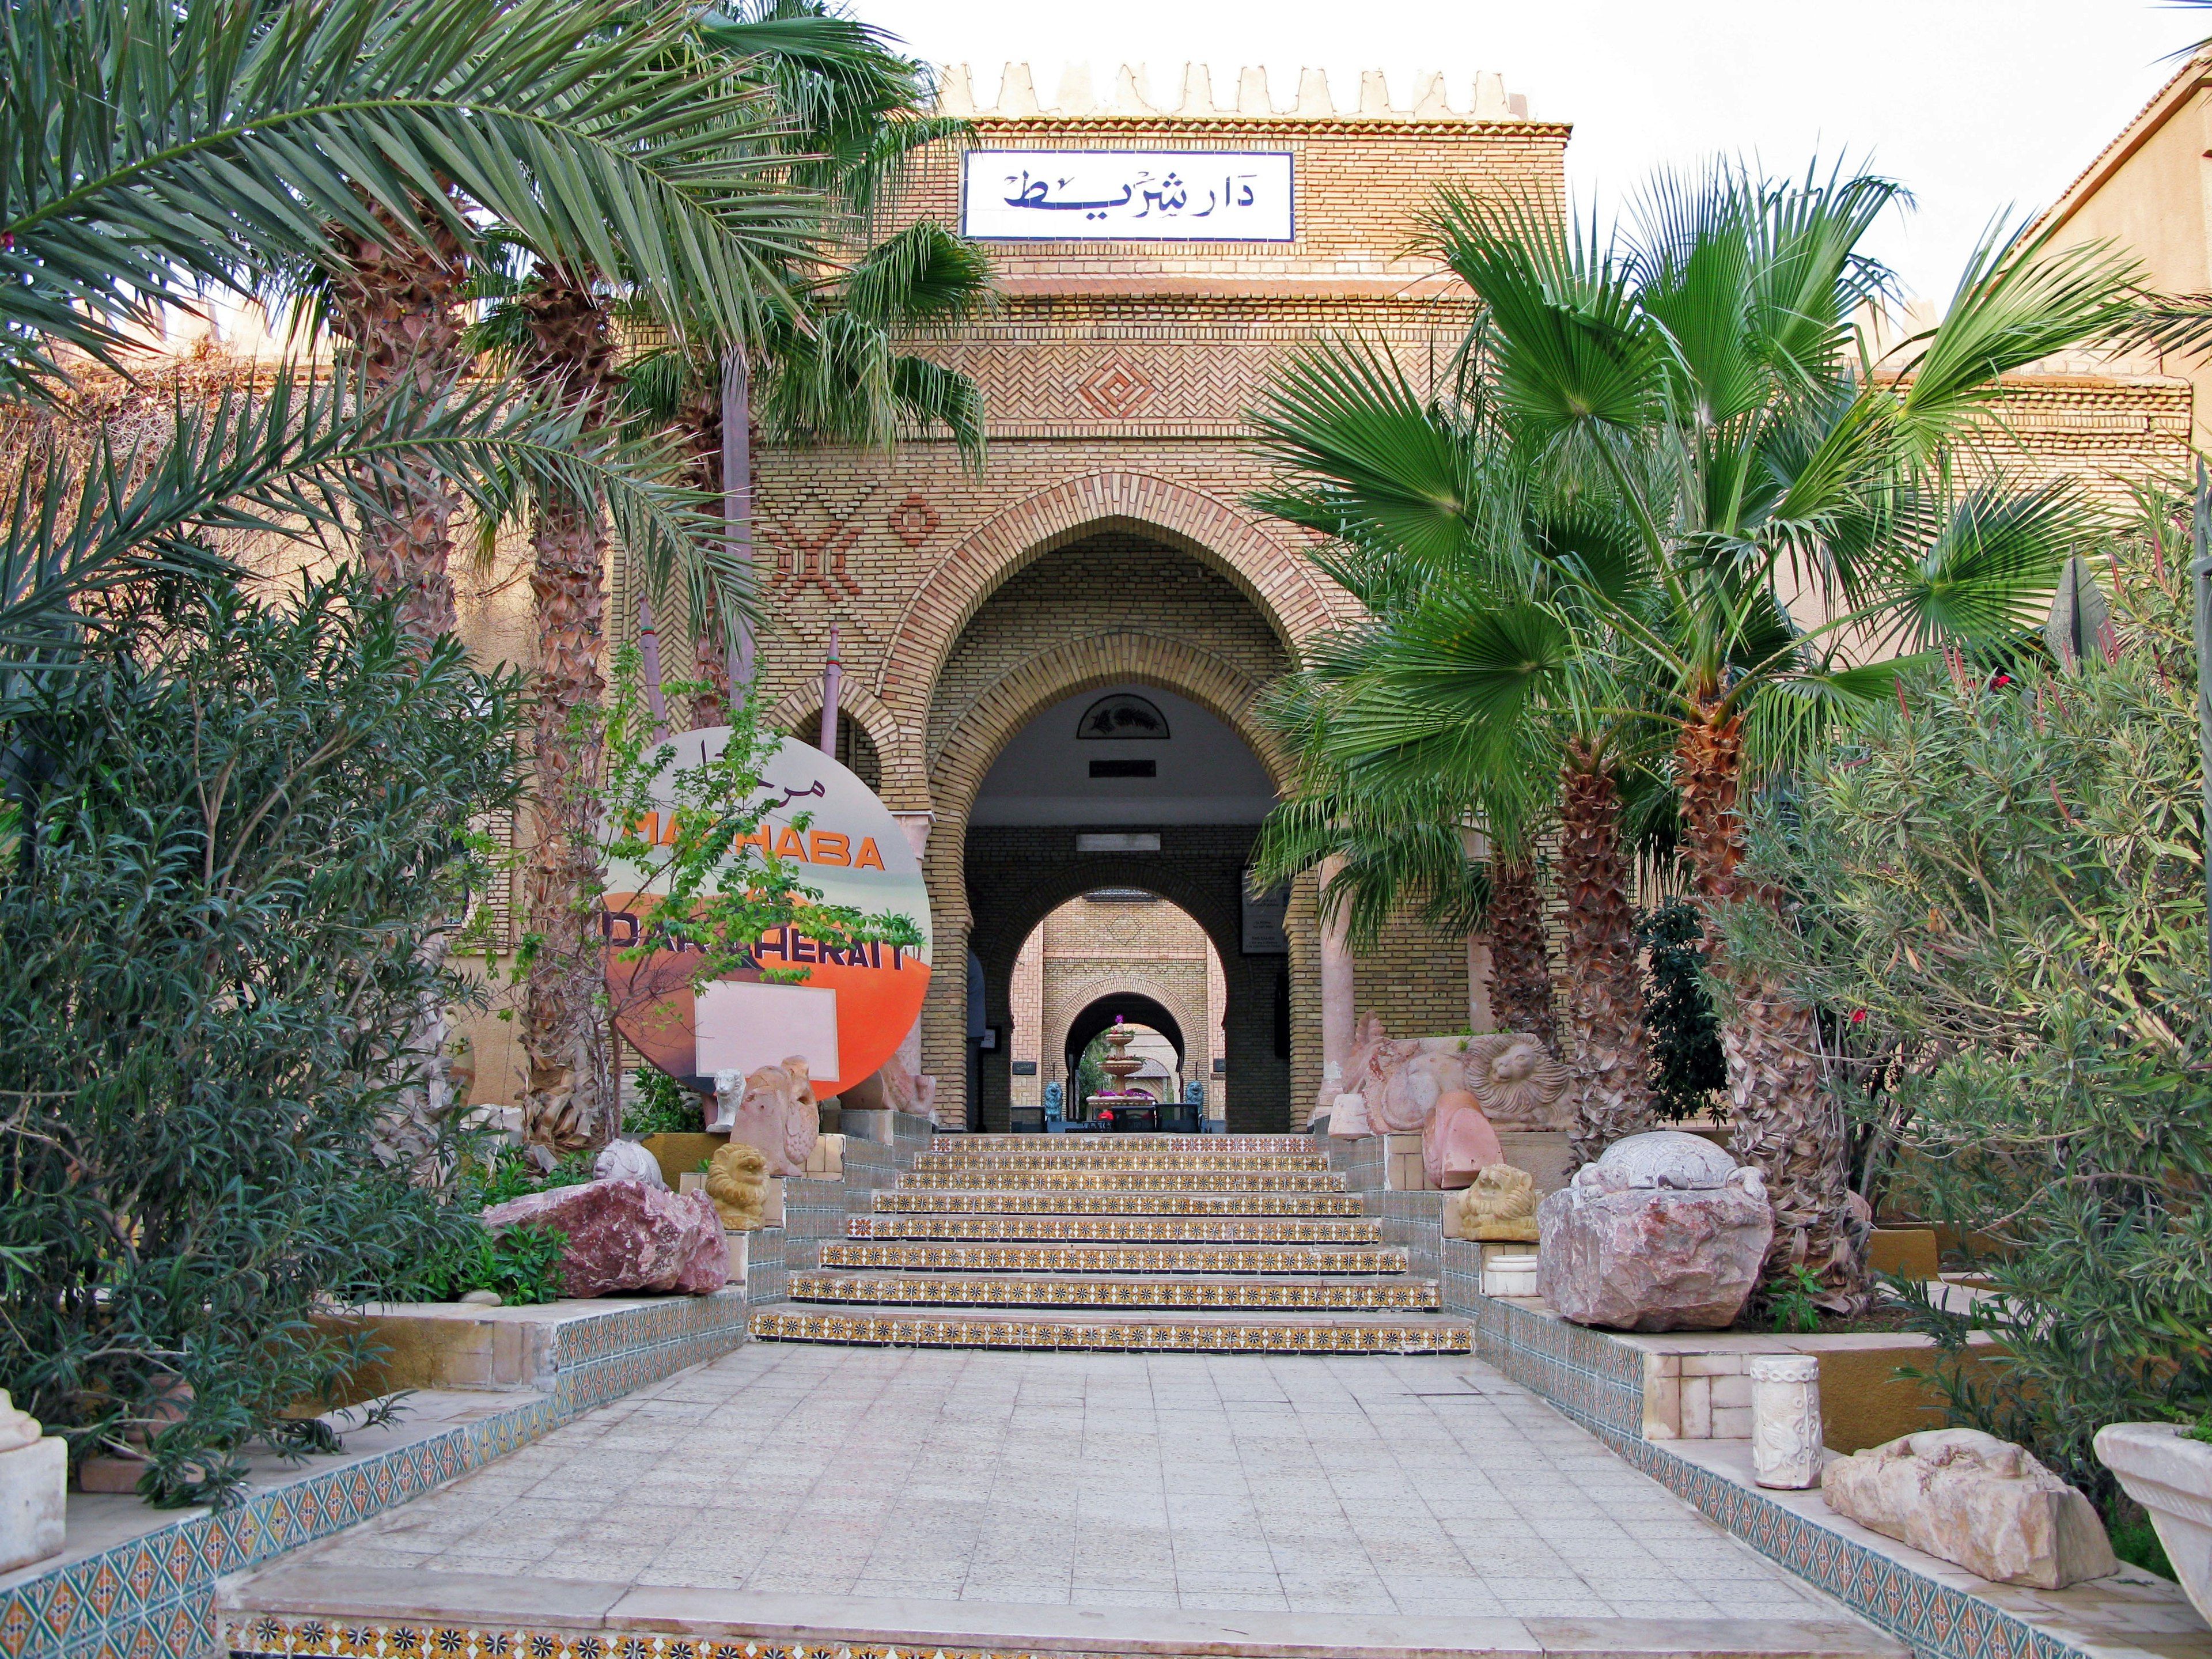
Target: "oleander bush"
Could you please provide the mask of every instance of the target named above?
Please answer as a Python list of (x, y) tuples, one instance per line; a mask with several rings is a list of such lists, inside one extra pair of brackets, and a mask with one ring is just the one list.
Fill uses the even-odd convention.
[[(2020, 1441), (2112, 1510), (2116, 1491), (2090, 1447), (2096, 1429), (2114, 1420), (2197, 1417), (2212, 1398), (2212, 985), (2208, 985), (2203, 780), (2185, 551), (2172, 512), (2154, 507), (2097, 567), (2111, 592), (2112, 623), (2084, 660), (1974, 665), (1960, 658), (1900, 680), (1897, 694), (1783, 799), (1768, 799), (1753, 815), (1757, 874), (1790, 896), (1782, 912), (1747, 904), (1724, 918), (1729, 943), (1779, 973), (1820, 1007), (1838, 1109), (1851, 1115), (1861, 1190), (1888, 1207), (1953, 1227), (1991, 1293), (1968, 1310), (1944, 1311), (1917, 1285), (1897, 1285), (1941, 1345), (1933, 1375), (1957, 1420)], [(1961, 1364), (1964, 1344), (1978, 1330), (1999, 1345), (1988, 1370)]]
[(313, 1315), (421, 1281), (482, 1227), (436, 1182), (374, 1155), (378, 1123), (411, 1076), (408, 1032), (425, 1002), (467, 1003), (472, 991), (432, 941), (462, 915), (474, 856), (471, 822), (514, 803), (519, 683), (472, 669), (450, 638), (416, 653), (395, 629), (392, 612), (342, 575), (266, 601), (222, 581), (164, 586), (119, 605), (70, 659), (14, 672), (0, 698), (0, 773), (7, 790), (0, 843), (0, 1388), (70, 1442), (73, 1457), (142, 1443), (150, 1461), (139, 1490), (159, 1503), (218, 1499), (240, 1480), (250, 1443), (303, 1451), (327, 1444), (327, 1431), (291, 1417), (298, 1402), (333, 1396), (362, 1348), (315, 1326)]

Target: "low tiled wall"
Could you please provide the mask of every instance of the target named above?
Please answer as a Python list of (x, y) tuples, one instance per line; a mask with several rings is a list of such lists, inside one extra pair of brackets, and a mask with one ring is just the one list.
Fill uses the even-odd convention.
[(733, 1288), (711, 1296), (628, 1304), (600, 1316), (562, 1318), (543, 1348), (548, 1366), (532, 1393), (483, 1393), (483, 1408), (465, 1422), (385, 1451), (283, 1476), (222, 1510), (191, 1510), (148, 1528), (153, 1512), (131, 1508), (119, 1526), (109, 1502), (109, 1535), (126, 1530), (130, 1536), (105, 1548), (66, 1554), (51, 1567), (0, 1576), (0, 1655), (14, 1659), (198, 1659), (216, 1648), (215, 1581), (349, 1526), (526, 1445), (585, 1410), (733, 1349), (745, 1340), (746, 1297)]
[[(1762, 1493), (1741, 1472), (1714, 1466), (1732, 1445), (1722, 1429), (1748, 1429), (1748, 1409), (1735, 1396), (1748, 1380), (1711, 1352), (1668, 1354), (1665, 1347), (1689, 1338), (1637, 1339), (1571, 1325), (1519, 1302), (1480, 1294), (1480, 1245), (1439, 1238), (1443, 1308), (1474, 1321), (1477, 1356), (1552, 1404), (1725, 1529), (1915, 1650), (1920, 1659), (2109, 1659), (2115, 1648), (2148, 1649), (2168, 1638), (2148, 1636), (2177, 1612), (2178, 1593), (2139, 1574), (2106, 1597), (2128, 1600), (2124, 1608), (2082, 1619), (2058, 1596), (1992, 1585), (1871, 1534), (1853, 1538), (1832, 1515)], [(1703, 1422), (1681, 1392), (1693, 1377), (1705, 1387)], [(1424, 1194), (1368, 1193), (1370, 1211)], [(1668, 1427), (1698, 1426), (1709, 1438), (1666, 1440)], [(2109, 1581), (2080, 1587), (2094, 1603)], [(2022, 1612), (2023, 1598), (2055, 1603)]]

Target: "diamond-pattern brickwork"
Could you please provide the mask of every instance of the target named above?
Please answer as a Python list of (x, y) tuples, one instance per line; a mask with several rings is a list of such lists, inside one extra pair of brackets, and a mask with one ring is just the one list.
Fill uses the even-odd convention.
[(1303, 1137), (1129, 1135), (944, 1137), (848, 1224), (848, 1238), (821, 1244), (817, 1262), (793, 1271), (788, 1306), (755, 1314), (752, 1334), (768, 1340), (899, 1346), (1268, 1353), (1419, 1353), (1471, 1352), (1473, 1328), (1433, 1316), (1441, 1304), (1437, 1279), (1409, 1276), (1405, 1249), (1377, 1247), (1384, 1224), (1367, 1219), (1328, 1151)]

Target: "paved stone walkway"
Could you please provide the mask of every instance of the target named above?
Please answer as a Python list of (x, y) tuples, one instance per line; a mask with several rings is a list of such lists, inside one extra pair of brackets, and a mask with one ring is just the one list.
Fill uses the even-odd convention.
[(720, 1360), (639, 1392), (317, 1551), (316, 1566), (410, 1569), (658, 1586), (1074, 1606), (1455, 1616), (1807, 1618), (1838, 1610), (1680, 1503), (1534, 1396), (1467, 1357), (1293, 1357), (976, 1352), (750, 1344)]

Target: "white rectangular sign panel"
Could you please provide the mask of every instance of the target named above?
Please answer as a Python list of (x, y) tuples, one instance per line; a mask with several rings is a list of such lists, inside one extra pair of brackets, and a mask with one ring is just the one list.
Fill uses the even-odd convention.
[(696, 1000), (696, 1071), (708, 1079), (722, 1070), (749, 1072), (795, 1055), (805, 1057), (813, 1079), (840, 1079), (836, 993), (832, 989), (769, 983), (716, 981), (699, 988)]
[(1291, 241), (1294, 234), (1292, 155), (1286, 152), (1172, 150), (1149, 151), (969, 150), (963, 156), (963, 232), (970, 238), (1000, 240)]

